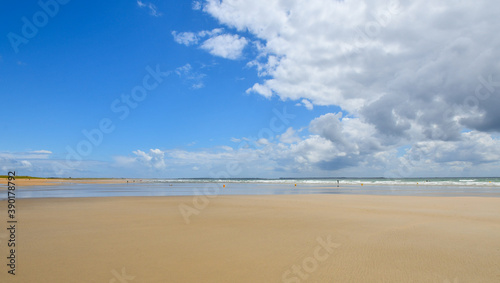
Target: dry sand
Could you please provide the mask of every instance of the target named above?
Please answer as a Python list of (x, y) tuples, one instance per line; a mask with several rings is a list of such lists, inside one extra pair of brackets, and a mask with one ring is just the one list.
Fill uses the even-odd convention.
[[(0, 254), (3, 260), (0, 276), (1, 282), (260, 282), (500, 282), (500, 198), (375, 196), (331, 195), (275, 195), (271, 196), (220, 196), (210, 199), (206, 207), (189, 217), (190, 225), (186, 223), (179, 210), (180, 203), (193, 207), (193, 197), (147, 197), (40, 199), (19, 199), (17, 209), (17, 276), (7, 275), (6, 259), (7, 253), (5, 227), (0, 232)], [(6, 215), (6, 202), (2, 200), (0, 214)], [(196, 199), (198, 207), (202, 207), (201, 199)]]

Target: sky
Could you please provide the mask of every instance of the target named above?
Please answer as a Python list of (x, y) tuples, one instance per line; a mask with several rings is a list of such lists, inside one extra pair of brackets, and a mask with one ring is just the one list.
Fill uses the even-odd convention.
[(0, 176), (14, 169), (18, 175), (65, 177), (214, 178), (344, 177), (423, 177), (500, 176), (500, 31), (499, 2), (491, 0), (463, 1), (343, 0), (280, 1), (276, 0), (124, 1), (90, 1), (42, 0), (26, 2), (5, 2), (0, 12), (0, 95), (3, 101), (0, 116)]

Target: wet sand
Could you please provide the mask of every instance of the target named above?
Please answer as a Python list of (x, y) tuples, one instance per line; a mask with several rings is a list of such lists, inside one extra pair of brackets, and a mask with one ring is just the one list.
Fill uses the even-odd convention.
[[(0, 233), (0, 255), (3, 259), (0, 282), (500, 282), (500, 198), (336, 195), (268, 195), (263, 196), (165, 197), (69, 198), (47, 199), (17, 199), (16, 214), (19, 222), (16, 230), (17, 252), (16, 276), (7, 275), (7, 231), (3, 227)], [(5, 217), (2, 225), (6, 225), (6, 201), (0, 201), (0, 213)]]

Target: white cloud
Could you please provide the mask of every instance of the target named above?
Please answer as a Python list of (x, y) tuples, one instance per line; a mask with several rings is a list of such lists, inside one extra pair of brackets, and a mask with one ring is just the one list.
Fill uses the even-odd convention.
[[(318, 173), (327, 174), (333, 170), (340, 170), (351, 167), (361, 166), (368, 157), (379, 162), (382, 157), (380, 153), (382, 147), (370, 136), (374, 129), (361, 124), (359, 119), (343, 118), (341, 113), (329, 113), (312, 121), (309, 127), (310, 135), (303, 138), (299, 137), (296, 130), (290, 127), (276, 139), (272, 138), (268, 139), (262, 138), (252, 142), (249, 138), (235, 139), (231, 140), (240, 144), (236, 147), (221, 146), (217, 148), (198, 151), (172, 150), (163, 151), (165, 159), (166, 168), (184, 168), (188, 169), (194, 166), (198, 167), (201, 173), (208, 172), (214, 168), (223, 168), (227, 163), (234, 162), (244, 169), (246, 176), (275, 176), (280, 172), (287, 174), (299, 172), (305, 176)], [(154, 167), (152, 158), (141, 150), (133, 152), (140, 157), (136, 160), (147, 167)]]
[(208, 30), (204, 30), (197, 33), (198, 36), (201, 37), (209, 37), (220, 34), (225, 31), (224, 30), (223, 28), (214, 28), (216, 29)]
[(227, 34), (222, 34), (210, 38), (205, 41), (201, 46), (201, 48), (207, 50), (210, 54), (224, 58), (229, 59), (237, 59), (241, 57), (243, 49), (247, 44), (247, 40), (243, 37), (237, 35)]
[(295, 143), (301, 141), (301, 139), (297, 134), (295, 130), (291, 127), (289, 127), (282, 135), (281, 133), (279, 140), (283, 143), (292, 144), (290, 143)]
[(16, 152), (0, 152), (0, 158), (11, 159), (19, 160), (22, 159), (28, 160), (35, 159), (48, 159), (52, 153), (51, 151), (45, 150), (34, 150), (36, 151)]
[(0, 168), (3, 171), (16, 171), (16, 175), (45, 176), (54, 177), (85, 176), (90, 177), (103, 176), (98, 173), (102, 173), (103, 162), (88, 160), (84, 160), (80, 161), (71, 159), (57, 159), (51, 151), (47, 150), (33, 150), (35, 151), (17, 152), (0, 152)]
[(27, 160), (18, 160), (1, 158), (0, 156), (0, 165), (3, 172), (14, 171), (18, 175), (24, 175), (24, 172), (29, 172), (33, 168), (33, 164), (31, 163), (34, 161), (31, 162)]
[(472, 132), (463, 133), (460, 140), (448, 142), (444, 141), (426, 141), (418, 142), (407, 152), (406, 157), (412, 160), (430, 160), (436, 163), (465, 162), (471, 165), (486, 163), (498, 162), (500, 159), (500, 140), (494, 139), (489, 134), (474, 131)]
[(317, 118), (313, 120), (310, 124), (309, 130), (311, 133), (318, 134), (334, 142), (340, 142), (344, 143), (345, 138), (342, 133), (343, 129), (342, 128), (342, 123), (340, 119), (342, 118), (342, 113), (328, 113)]
[[(450, 0), (432, 3), (423, 0), (410, 2), (378, 0), (370, 1), (331, 1), (327, 0), (297, 1), (229, 1), (207, 0), (204, 10), (226, 26), (254, 34), (259, 55), (248, 64), (256, 67), (259, 75), (265, 77), (264, 81), (254, 85), (246, 92), (254, 92), (267, 97), (276, 95), (285, 100), (309, 101), (313, 105), (337, 105), (351, 114), (362, 117), (364, 122), (375, 125), (379, 134), (405, 137), (410, 136), (415, 140), (426, 138), (446, 140), (458, 137), (461, 129), (467, 127), (482, 131), (500, 131), (500, 112), (496, 111), (500, 105), (499, 90), (500, 66), (495, 63), (500, 55), (500, 39), (494, 35), (500, 27), (500, 20), (492, 10), (500, 4), (492, 0), (484, 0), (476, 2), (458, 2)], [(491, 83), (483, 83), (482, 94), (488, 99), (478, 99), (474, 91), (482, 85), (480, 77)], [(473, 104), (478, 100), (477, 109), (471, 109), (466, 103)], [(443, 108), (449, 112), (443, 117)], [(492, 91), (496, 94), (488, 95), (488, 91)]]
[[(255, 68), (261, 80), (245, 91), (269, 98), (276, 96), (283, 100), (292, 100), (312, 111), (315, 105), (339, 106), (345, 114), (331, 113), (315, 118), (309, 125), (310, 137), (290, 140), (293, 128), (281, 135), (281, 144), (271, 140), (259, 145), (274, 151), (267, 152), (266, 159), (282, 170), (314, 168), (325, 170), (351, 170), (347, 168), (369, 168), (384, 173), (391, 168), (409, 160), (415, 164), (413, 172), (443, 172), (473, 172), (473, 168), (498, 168), (495, 150), (486, 145), (499, 145), (493, 133), (500, 132), (500, 89), (500, 65), (496, 64), (500, 55), (500, 38), (495, 36), (500, 27), (500, 20), (494, 11), (500, 4), (492, 0), (469, 2), (448, 0), (431, 3), (421, 0), (411, 2), (378, 0), (331, 1), (327, 0), (295, 1), (264, 0), (246, 1), (233, 0), (229, 1), (207, 0), (202, 9), (225, 26), (251, 35), (252, 47), (258, 52), (246, 65)], [(214, 55), (228, 57), (228, 51), (214, 51), (221, 46), (232, 46), (221, 41), (206, 48)], [(207, 40), (203, 44), (228, 36), (219, 34)], [(399, 156), (398, 148), (409, 148), (405, 156)], [(491, 158), (481, 154), (481, 150), (492, 152)], [(471, 129), (470, 133), (463, 133), (463, 129)]]
[(47, 154), (52, 154), (52, 152), (47, 150), (37, 150), (35, 151), (31, 151), (32, 153)]
[(268, 87), (258, 83), (254, 84), (252, 88), (248, 89), (246, 92), (247, 94), (253, 92), (255, 92), (260, 94), (267, 98), (271, 98), (273, 94), (271, 89)]
[(200, 89), (204, 87), (205, 86), (203, 82), (197, 82), (199, 83), (195, 83), (191, 85), (191, 88), (197, 90), (195, 89)]
[(311, 110), (313, 110), (313, 105), (309, 100), (305, 99), (304, 99), (301, 101), (302, 103), (306, 108), (306, 109)]
[(192, 4), (192, 9), (195, 10), (200, 10), (202, 9), (202, 5), (200, 1), (193, 1)]
[(180, 67), (176, 68), (175, 73), (180, 76), (184, 75), (189, 74), (190, 70), (191, 72), (192, 66), (188, 63)]
[(228, 59), (237, 59), (241, 57), (243, 50), (248, 42), (246, 38), (238, 35), (230, 34), (223, 34), (224, 29), (220, 28), (216, 28), (211, 30), (203, 30), (196, 33), (192, 32), (182, 32), (172, 31), (171, 33), (175, 42), (188, 46), (196, 45), (204, 38), (209, 37), (199, 46), (213, 55)]
[[(193, 2), (193, 9), (202, 9), (222, 24), (221, 28), (196, 32), (172, 33), (175, 41), (181, 44), (198, 46), (216, 56), (231, 59), (240, 59), (247, 44), (257, 52), (245, 54), (249, 59), (247, 66), (254, 68), (260, 79), (247, 89), (247, 93), (255, 93), (268, 98), (277, 96), (282, 100), (292, 100), (310, 110), (317, 106), (339, 106), (343, 113), (328, 113), (311, 120), (307, 133), (300, 138), (292, 127), (276, 137), (251, 142), (245, 138), (231, 138), (232, 142), (245, 144), (230, 150), (221, 147), (193, 152), (178, 150), (164, 150), (165, 171), (174, 168), (198, 168), (201, 174), (230, 162), (239, 162), (253, 176), (284, 173), (310, 175), (336, 173), (364, 175), (372, 174), (406, 177), (413, 175), (494, 174), (500, 169), (499, 140), (493, 134), (500, 132), (500, 67), (497, 63), (500, 56), (500, 38), (496, 35), (500, 27), (500, 20), (496, 12), (500, 4), (492, 0), (481, 0), (473, 2), (445, 0), (438, 2), (423, 1), (373, 0), (332, 1), (326, 0), (296, 1), (264, 0), (247, 1), (239, 0), (207, 0), (202, 4), (198, 1)], [(135, 162), (155, 163), (147, 158), (151, 153), (137, 155)], [(222, 27), (233, 30), (229, 35)], [(403, 167), (409, 170), (401, 173)], [(401, 148), (407, 149), (403, 154)]]
[(24, 169), (33, 167), (32, 163), (26, 160), (21, 160), (23, 161), (20, 161), (22, 169), (23, 167)]
[(416, 143), (413, 147), (409, 148), (403, 156), (399, 157), (393, 161), (392, 169), (386, 171), (388, 177), (434, 176), (496, 176), (496, 172), (500, 169), (500, 140), (493, 138), (487, 134), (474, 131), (472, 132), (462, 133), (459, 140), (453, 141), (424, 141)]
[(166, 168), (166, 165), (164, 159), (164, 152), (158, 149), (150, 149), (148, 153), (144, 152), (140, 150), (134, 151), (133, 152), (136, 156), (136, 161), (137, 161), (149, 167), (160, 170)]
[(137, 5), (141, 8), (148, 8), (151, 15), (155, 17), (158, 17), (162, 15), (162, 13), (158, 11), (157, 7), (153, 4), (149, 2), (145, 2), (138, 0), (137, 3)]
[(197, 44), (199, 39), (198, 38), (196, 34), (192, 32), (183, 32), (177, 33), (176, 31), (172, 31), (171, 35), (172, 34), (174, 38), (174, 41), (180, 44), (182, 44), (188, 46), (195, 44)]
[(228, 163), (239, 168), (241, 172), (229, 177), (325, 176), (330, 176), (334, 171), (336, 175), (353, 176), (382, 176), (399, 178), (417, 176), (479, 176), (494, 175), (500, 168), (500, 139), (493, 138), (487, 134), (478, 132), (462, 133), (462, 140), (454, 142), (430, 141), (415, 144), (400, 157), (394, 146), (381, 144), (373, 134), (376, 130), (371, 126), (363, 123), (357, 118), (342, 117), (340, 113), (329, 113), (313, 120), (309, 126), (310, 135), (301, 138), (293, 128), (289, 128), (276, 139), (261, 139), (253, 142), (248, 139), (234, 139), (241, 144), (235, 147), (222, 146), (195, 151), (181, 150), (152, 150), (148, 153), (140, 150), (134, 151), (135, 158), (124, 158), (120, 167), (130, 167), (139, 172), (145, 168), (154, 169), (176, 176), (192, 176), (193, 167), (199, 176), (210, 176), (216, 172), (227, 171)]
[(192, 32), (182, 32), (172, 31), (171, 33), (174, 38), (174, 41), (180, 44), (182, 44), (188, 46), (195, 45), (202, 39), (206, 37), (209, 37), (220, 34), (225, 30), (221, 28), (214, 28), (216, 29), (208, 30), (203, 30), (196, 33)]
[(206, 76), (206, 74), (195, 71), (193, 71), (193, 67), (188, 63), (184, 65), (175, 69), (175, 73), (180, 77), (182, 78), (184, 82), (190, 85), (190, 88), (195, 90), (203, 88), (205, 85), (203, 81), (203, 80)]
[(229, 146), (220, 146), (220, 148), (226, 151), (233, 151), (233, 148)]

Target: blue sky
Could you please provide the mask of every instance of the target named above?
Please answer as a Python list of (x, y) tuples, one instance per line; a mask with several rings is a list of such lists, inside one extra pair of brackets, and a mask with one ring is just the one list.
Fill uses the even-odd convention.
[[(3, 102), (0, 118), (0, 167), (4, 170), (16, 170), (26, 175), (92, 177), (204, 177), (228, 171), (228, 163), (239, 168), (229, 177), (378, 176), (427, 176), (498, 175), (499, 143), (498, 89), (499, 67), (491, 62), (498, 59), (498, 40), (491, 37), (499, 22), (487, 7), (494, 4), (482, 1), (474, 8), (478, 14), (472, 17), (466, 4), (455, 6), (449, 2), (425, 8), (423, 2), (408, 6), (404, 3), (352, 1), (337, 2), (319, 1), (288, 3), (257, 1), (125, 1), (115, 2), (45, 1), (30, 4), (6, 3), (2, 9), (0, 33), (4, 35), (0, 49), (0, 92)], [(144, 80), (155, 87), (146, 91), (147, 95), (126, 108), (129, 114), (122, 116), (123, 98), (144, 89)], [(94, 142), (82, 132), (97, 129), (103, 120), (110, 122), (113, 129)], [(149, 70), (161, 70), (161, 82), (153, 79)], [(456, 23), (454, 14), (467, 14), (463, 23)], [(79, 158), (69, 157), (70, 148), (79, 150)], [(283, 110), (293, 119), (280, 120)], [(419, 17), (422, 25), (410, 25)], [(478, 19), (490, 25), (485, 28)]]

